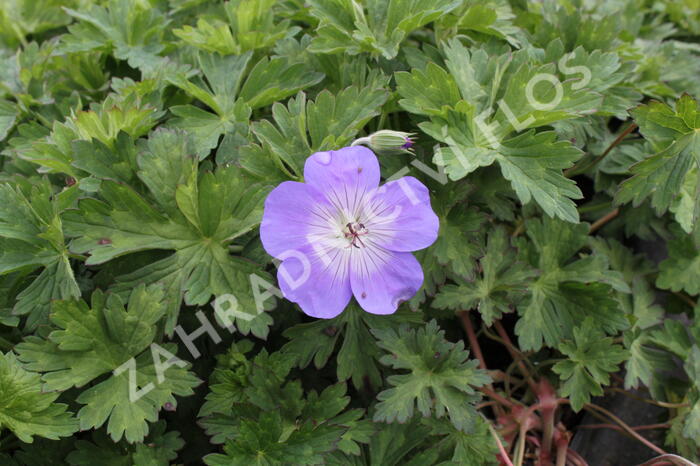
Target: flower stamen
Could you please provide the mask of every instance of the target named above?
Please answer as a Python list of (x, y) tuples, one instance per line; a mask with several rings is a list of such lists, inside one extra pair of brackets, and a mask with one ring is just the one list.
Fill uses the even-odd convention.
[(367, 235), (369, 231), (364, 224), (356, 222), (347, 222), (346, 227), (347, 231), (343, 232), (346, 239), (350, 240), (348, 247), (355, 247), (359, 249), (358, 242), (362, 247), (366, 247), (361, 238), (361, 236)]

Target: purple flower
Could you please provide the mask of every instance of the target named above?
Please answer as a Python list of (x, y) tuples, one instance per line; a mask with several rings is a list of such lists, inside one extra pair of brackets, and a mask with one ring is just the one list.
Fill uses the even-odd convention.
[(380, 170), (378, 161), (373, 152), (361, 145), (333, 151), (315, 153), (307, 159), (304, 171), (305, 183), (287, 181), (277, 186), (267, 197), (260, 229), (263, 246), (269, 254), (282, 261), (278, 269), (278, 279), (281, 291), (287, 299), (297, 303), (307, 315), (322, 318), (331, 318), (341, 314), (353, 295), (365, 311), (376, 314), (392, 314), (401, 302), (410, 299), (422, 285), (423, 273), (420, 264), (410, 252), (430, 246), (437, 238), (439, 220), (431, 208), (428, 190), (419, 180), (409, 176), (379, 186)]

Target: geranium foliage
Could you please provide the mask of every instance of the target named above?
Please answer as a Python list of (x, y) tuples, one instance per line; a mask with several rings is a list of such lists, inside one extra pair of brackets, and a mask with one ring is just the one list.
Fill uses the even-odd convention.
[[(10, 465), (452, 465), (595, 464), (584, 430), (618, 430), (641, 442), (640, 464), (657, 454), (672, 453), (697, 463), (700, 451), (700, 7), (694, 0), (543, 1), (497, 0), (0, 0), (0, 463)], [(630, 425), (613, 398), (627, 395), (656, 409), (646, 425)], [(301, 245), (315, 269), (310, 286), (291, 285), (305, 259), (283, 250)]]

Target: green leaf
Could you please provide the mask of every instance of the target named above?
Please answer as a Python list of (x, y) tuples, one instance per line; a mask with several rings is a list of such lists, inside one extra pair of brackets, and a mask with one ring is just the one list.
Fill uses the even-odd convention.
[(433, 246), (414, 253), (420, 264), (424, 274), (424, 280), (421, 287), (413, 298), (408, 301), (410, 308), (415, 311), (419, 309), (421, 304), (425, 302), (427, 296), (435, 296), (439, 286), (444, 284), (447, 278), (447, 271), (445, 267), (439, 263), (436, 257), (433, 253)]
[(76, 252), (91, 254), (86, 264), (100, 264), (126, 254), (153, 249), (175, 250), (173, 254), (118, 278), (115, 292), (126, 293), (139, 283), (162, 283), (168, 304), (166, 330), (169, 334), (174, 329), (182, 298), (189, 305), (206, 305), (214, 297), (230, 294), (236, 297), (240, 310), (251, 315), (250, 319), (236, 318), (239, 330), (246, 334), (251, 331), (257, 336), (265, 337), (272, 318), (259, 310), (253, 295), (250, 279), (252, 273), (264, 279), (268, 276), (254, 263), (229, 254), (228, 244), (253, 229), (260, 221), (263, 199), (267, 189), (246, 179), (235, 166), (222, 166), (213, 172), (201, 170), (198, 177), (196, 161), (192, 161), (191, 148), (184, 134), (160, 129), (152, 134), (138, 158), (139, 170), (137, 174), (146, 185), (155, 203), (127, 186), (108, 180), (102, 182), (100, 193), (105, 202), (90, 198), (81, 200), (79, 210), (67, 212), (65, 216), (66, 229), (74, 239), (69, 247)]
[(658, 373), (675, 367), (671, 354), (656, 347), (654, 338), (651, 337), (650, 333), (637, 329), (627, 332), (624, 336), (625, 347), (629, 350), (629, 358), (625, 366), (626, 371), (625, 376), (625, 388), (637, 388), (640, 382), (648, 387), (652, 387), (654, 380)]
[(317, 151), (335, 149), (348, 145), (370, 119), (377, 115), (388, 96), (381, 82), (361, 88), (351, 86), (334, 95), (325, 89), (318, 95), (315, 101), (307, 101), (305, 94), (300, 92), (295, 98), (290, 99), (287, 105), (277, 103), (272, 106), (272, 114), (275, 124), (267, 120), (255, 122), (250, 126), (260, 144), (242, 148), (241, 164), (246, 170), (264, 179), (270, 179), (273, 171), (281, 172), (282, 179), (293, 177), (299, 179), (303, 176), (303, 166), (307, 157)]
[[(700, 199), (695, 188), (697, 184), (697, 171), (692, 169), (700, 166), (700, 107), (695, 99), (685, 93), (676, 103), (675, 109), (656, 101), (638, 107), (630, 112), (639, 126), (641, 132), (651, 144), (655, 153), (632, 167), (631, 171), (633, 176), (621, 184), (614, 201), (619, 204), (630, 202), (636, 207), (646, 198), (651, 197), (651, 203), (658, 214), (665, 212), (673, 205), (677, 212), (677, 217), (686, 231), (690, 232), (700, 213)], [(686, 186), (694, 190), (693, 194), (688, 194)], [(680, 211), (677, 202), (682, 202), (683, 206)]]
[(76, 10), (66, 8), (65, 11), (80, 22), (69, 26), (69, 34), (62, 37), (62, 47), (67, 52), (82, 52), (94, 50), (105, 50), (113, 54), (115, 58), (127, 61), (131, 67), (147, 70), (155, 66), (160, 61), (156, 58), (165, 47), (163, 37), (168, 21), (158, 9), (134, 0), (109, 0), (106, 7), (94, 5), (88, 9)]
[(209, 20), (206, 18), (198, 18), (195, 27), (189, 25), (185, 25), (181, 28), (172, 30), (173, 34), (186, 43), (192, 46), (211, 53), (218, 53), (222, 55), (239, 55), (244, 52), (239, 44), (237, 44), (232, 34), (230, 27), (224, 22), (215, 18)]
[(676, 220), (685, 232), (690, 233), (693, 229), (697, 218), (696, 209), (696, 194), (700, 189), (700, 176), (698, 176), (699, 171), (696, 167), (692, 167), (686, 176), (678, 196), (674, 200), (668, 209), (673, 213)]
[(477, 417), (473, 429), (468, 432), (464, 432), (455, 428), (451, 423), (441, 420), (428, 419), (422, 421), (433, 428), (433, 433), (443, 438), (432, 448), (445, 451), (450, 458), (450, 464), (469, 466), (498, 465), (497, 458), (498, 449), (489, 430), (488, 421), (481, 417)]
[(69, 259), (69, 253), (65, 245), (60, 212), (70, 205), (77, 194), (76, 188), (70, 188), (57, 196), (53, 195), (51, 187), (46, 179), (33, 185), (26, 180), (17, 179), (17, 185), (4, 184), (0, 186), (0, 274), (21, 271), (29, 272), (44, 268), (30, 285), (23, 289), (18, 297), (12, 313), (28, 316), (26, 325), (30, 330), (46, 322), (51, 299), (66, 299), (79, 296), (80, 292)]
[[(408, 72), (399, 72), (395, 74), (397, 89), (402, 97), (399, 103), (403, 108), (412, 113), (422, 115), (446, 116), (450, 107), (454, 108), (461, 98), (460, 91), (455, 80), (462, 76), (454, 77), (442, 68), (430, 61), (424, 70), (415, 68)], [(466, 76), (464, 87), (469, 85), (472, 76)], [(478, 84), (471, 89), (479, 93), (483, 92)], [(462, 72), (466, 73), (473, 72), (472, 68), (467, 68)]]
[(72, 466), (88, 466), (96, 463), (107, 466), (169, 466), (177, 457), (177, 452), (186, 444), (177, 431), (165, 432), (167, 427), (165, 421), (159, 421), (154, 425), (144, 443), (130, 445), (123, 442), (116, 444), (101, 431), (97, 431), (92, 435), (93, 441), (79, 440), (75, 442), (76, 449), (67, 456), (66, 461)]
[(558, 67), (568, 78), (578, 82), (577, 87), (584, 85), (586, 90), (592, 93), (598, 93), (605, 96), (596, 108), (596, 114), (613, 115), (622, 120), (627, 119), (627, 110), (637, 104), (642, 98), (642, 94), (635, 91), (625, 82), (633, 79), (634, 67), (629, 63), (624, 63), (620, 56), (614, 51), (593, 50), (590, 54), (583, 46), (579, 46), (567, 54), (561, 39), (557, 38), (548, 44), (545, 53), (545, 62), (558, 62)]
[(78, 430), (78, 424), (71, 412), (66, 411), (68, 405), (54, 402), (59, 395), (58, 393), (45, 393), (42, 389), (39, 375), (29, 372), (22, 367), (13, 353), (9, 352), (4, 354), (0, 354), (0, 427), (9, 429), (23, 442), (31, 443), (34, 436), (56, 439), (69, 436)]
[(693, 345), (688, 358), (684, 366), (684, 368), (690, 379), (692, 384), (692, 397), (693, 403), (686, 415), (683, 430), (683, 435), (690, 439), (698, 439), (700, 436), (700, 349), (697, 345)]
[(532, 243), (520, 242), (520, 250), (531, 266), (540, 270), (540, 275), (529, 287), (530, 295), (518, 308), (521, 317), (516, 326), (521, 349), (539, 349), (544, 345), (555, 346), (563, 339), (572, 339), (574, 326), (589, 316), (594, 318), (595, 327), (603, 333), (615, 333), (628, 327), (628, 322), (614, 295), (614, 290), (629, 292), (628, 286), (623, 282), (619, 274), (608, 269), (607, 257), (599, 254), (590, 255), (572, 260), (574, 255), (586, 244), (589, 226), (584, 223), (573, 225), (561, 221), (545, 218), (527, 221), (526, 226), (527, 235)]
[[(27, 369), (43, 373), (42, 378), (49, 390), (65, 390), (73, 386), (81, 387), (103, 374), (114, 372), (110, 377), (82, 392), (76, 400), (85, 406), (77, 413), (81, 429), (99, 427), (109, 420), (106, 430), (115, 442), (124, 436), (128, 442), (142, 441), (149, 431), (147, 421), (155, 422), (159, 410), (167, 403), (176, 404), (174, 395), (189, 395), (199, 382), (195, 376), (182, 367), (187, 365), (181, 361), (162, 370), (156, 367), (151, 352), (147, 350), (153, 341), (157, 330), (156, 324), (164, 315), (163, 291), (156, 287), (145, 288), (142, 284), (131, 293), (127, 311), (118, 295), (112, 294), (106, 296), (98, 291), (93, 294), (91, 309), (82, 301), (55, 301), (50, 321), (58, 327), (45, 339), (35, 336), (29, 337), (16, 347), (21, 360), (27, 363)], [(142, 397), (135, 399), (131, 394), (140, 387), (146, 391)], [(133, 362), (134, 373), (130, 370), (117, 373), (129, 361)], [(165, 349), (171, 353), (175, 350), (174, 345), (165, 345)]]
[(263, 107), (294, 94), (300, 90), (318, 83), (323, 78), (322, 74), (310, 71), (303, 64), (289, 62), (286, 58), (261, 59), (247, 72), (251, 52), (238, 56), (222, 56), (210, 53), (198, 53), (198, 60), (203, 76), (191, 78), (184, 72), (167, 78), (169, 82), (180, 88), (212, 109), (214, 114), (191, 105), (183, 106), (175, 106), (170, 109), (178, 117), (170, 122), (173, 127), (184, 129), (193, 134), (200, 158), (204, 158), (217, 145), (220, 136), (229, 132), (247, 133), (247, 125), (251, 109)]
[(58, 440), (50, 440), (36, 437), (32, 443), (22, 443), (21, 450), (15, 450), (14, 455), (15, 462), (8, 462), (9, 465), (34, 466), (64, 466), (66, 463), (66, 457), (75, 447), (75, 439), (71, 437), (65, 437)]
[(367, 12), (360, 3), (350, 0), (342, 0), (324, 1), (312, 0), (310, 11), (320, 22), (317, 34), (310, 46), (310, 50), (317, 53), (347, 53), (355, 55), (365, 51), (391, 59), (397, 55), (401, 42), (413, 31), (439, 18), (459, 6), (460, 2), (451, 0), (434, 0), (426, 1), (404, 0), (390, 0), (386, 2), (367, 2)]
[[(130, 153), (131, 139), (136, 139), (148, 133), (164, 113), (152, 105), (134, 94), (123, 97), (111, 93), (101, 104), (92, 104), (89, 110), (78, 112), (68, 117), (64, 123), (54, 122), (51, 133), (46, 137), (44, 127), (20, 127), (20, 132), (32, 140), (30, 147), (17, 155), (40, 166), (41, 171), (63, 173), (77, 179), (85, 178), (88, 174), (82, 168), (95, 170), (99, 166), (101, 175), (117, 176), (121, 180), (125, 175), (124, 168), (133, 167), (134, 160)], [(97, 152), (100, 160), (93, 160), (89, 153), (93, 150)], [(116, 172), (109, 170), (112, 164), (121, 165)]]
[(0, 141), (2, 141), (6, 138), (10, 131), (14, 127), (18, 114), (16, 106), (12, 103), (8, 101), (0, 99)]
[(440, 264), (444, 266), (449, 266), (450, 270), (459, 278), (473, 278), (476, 258), (482, 253), (482, 246), (475, 240), (479, 231), (486, 219), (484, 215), (474, 208), (465, 209), (451, 208), (444, 205), (436, 208), (440, 211), (440, 234), (435, 243), (431, 246), (430, 250)]
[(614, 344), (612, 338), (607, 337), (595, 328), (590, 318), (573, 330), (573, 340), (566, 340), (560, 343), (558, 349), (569, 358), (556, 364), (552, 368), (564, 382), (560, 390), (561, 395), (570, 397), (572, 409), (579, 411), (590, 399), (591, 395), (598, 396), (603, 394), (602, 385), (609, 385), (609, 373), (618, 371), (618, 365), (628, 358), (628, 353), (621, 346)]
[(219, 358), (219, 364), (214, 375), (214, 383), (200, 414), (207, 416), (201, 421), (216, 443), (226, 440), (224, 448), (225, 455), (210, 455), (204, 460), (209, 464), (275, 464), (281, 462), (281, 458), (295, 458), (296, 464), (320, 464), (319, 456), (339, 448), (343, 451), (359, 454), (360, 448), (357, 442), (368, 443), (373, 429), (369, 423), (360, 419), (363, 413), (361, 409), (344, 410), (350, 401), (344, 382), (329, 386), (320, 393), (311, 390), (306, 399), (302, 399), (302, 389), (298, 381), (288, 381), (287, 377), (294, 364), (294, 358), (288, 354), (279, 352), (268, 355), (264, 349), (252, 361), (243, 355), (251, 350), (251, 345), (239, 341), (231, 348), (226, 356)]
[(132, 183), (136, 181), (135, 173), (137, 169), (136, 160), (136, 148), (133, 140), (124, 132), (120, 132), (115, 139), (113, 149), (96, 138), (90, 142), (83, 140), (73, 141), (72, 147), (73, 159), (73, 166), (97, 178), (114, 180), (125, 183)]
[(588, 50), (600, 50), (613, 49), (622, 41), (619, 37), (625, 24), (622, 19), (632, 16), (629, 9), (619, 6), (609, 8), (603, 7), (598, 9), (576, 8), (570, 8), (562, 4), (552, 5), (552, 8), (542, 9), (537, 18), (537, 24), (532, 39), (535, 44), (542, 45), (549, 44), (553, 39), (558, 39), (564, 43), (566, 50), (574, 50), (578, 45)]
[(69, 23), (70, 19), (61, 8), (74, 2), (65, 2), (57, 0), (32, 1), (18, 0), (6, 5), (0, 12), (0, 40), (14, 47), (26, 42), (25, 38), (30, 35), (39, 35), (43, 32), (63, 26)]
[(261, 108), (295, 94), (301, 90), (319, 83), (324, 76), (320, 73), (311, 71), (303, 63), (292, 63), (282, 58), (263, 58), (254, 65), (247, 77), (241, 89), (239, 98), (244, 100), (252, 109)]
[(478, 362), (474, 360), (469, 360), (462, 341), (455, 344), (445, 340), (444, 331), (438, 329), (437, 323), (433, 320), (420, 329), (410, 330), (406, 325), (397, 329), (377, 329), (372, 332), (379, 340), (378, 345), (388, 353), (380, 359), (382, 364), (411, 372), (388, 376), (387, 381), (392, 387), (380, 393), (377, 397), (379, 401), (373, 419), (379, 421), (403, 423), (411, 419), (416, 409), (425, 417), (433, 415), (438, 418), (448, 415), (451, 422), (458, 430), (467, 431), (473, 427), (477, 414), (474, 404), (481, 399), (475, 388), (489, 383), (490, 379), (483, 370), (476, 369)]
[[(418, 124), (426, 134), (447, 145), (436, 151), (433, 160), (453, 180), (460, 180), (478, 168), (498, 163), (504, 177), (508, 179), (523, 205), (533, 199), (550, 216), (576, 223), (579, 215), (572, 200), (583, 197), (575, 182), (563, 176), (562, 170), (571, 167), (582, 153), (568, 141), (558, 141), (554, 132), (535, 133), (532, 129), (568, 119), (577, 118), (598, 111), (602, 97), (588, 88), (580, 89), (579, 79), (567, 79), (567, 69), (550, 63), (564, 52), (553, 49), (541, 64), (523, 51), (498, 55), (483, 49), (468, 49), (454, 38), (444, 48), (449, 76), (437, 65), (429, 64), (424, 71), (397, 74), (398, 93), (404, 98), (399, 103), (408, 111), (429, 116), (431, 120)], [(604, 88), (604, 83), (594, 81), (593, 85)]]
[(521, 33), (519, 28), (513, 24), (514, 15), (508, 3), (497, 1), (488, 1), (477, 4), (466, 3), (439, 21), (439, 25), (443, 28), (455, 28), (462, 32), (479, 37), (475, 32), (505, 40), (517, 49), (521, 43)]
[[(449, 147), (441, 147), (433, 160), (438, 166), (442, 166), (449, 177), (454, 180), (461, 179), (478, 168), (498, 162), (504, 177), (509, 180), (519, 199), (525, 205), (533, 199), (549, 216), (575, 223), (579, 217), (573, 199), (580, 199), (582, 195), (575, 182), (564, 177), (561, 171), (572, 166), (582, 153), (568, 141), (557, 141), (555, 132), (545, 132), (537, 133), (530, 131), (502, 142), (496, 150), (483, 146), (473, 139), (476, 131), (472, 114), (450, 111), (446, 120), (440, 123), (422, 123), (421, 129), (436, 139), (450, 143)], [(470, 127), (474, 133), (468, 133)]]
[(345, 311), (335, 318), (297, 325), (285, 331), (284, 336), (290, 340), (281, 350), (293, 357), (299, 367), (306, 368), (313, 360), (315, 368), (319, 369), (325, 366), (340, 340), (342, 341), (336, 358), (337, 366), (336, 373), (339, 381), (351, 379), (354, 386), (359, 389), (368, 385), (376, 387), (380, 385), (381, 378), (377, 362), (380, 355), (380, 350), (371, 332), (375, 329), (394, 326), (404, 323), (418, 323), (422, 321), (419, 314), (400, 310), (391, 316), (376, 316), (365, 312), (352, 302)]
[(235, 441), (228, 441), (224, 448), (225, 454), (214, 454), (208, 455), (203, 459), (207, 465), (216, 466), (241, 466), (277, 464), (287, 462), (295, 464), (321, 464), (325, 455), (333, 450), (343, 431), (342, 427), (323, 424), (314, 428), (308, 422), (299, 429), (294, 431), (281, 442), (284, 433), (279, 413), (275, 412), (263, 413), (258, 420), (247, 419), (241, 420), (240, 431)]
[(383, 426), (372, 440), (370, 444), (370, 464), (397, 465), (406, 463), (405, 458), (411, 451), (425, 441), (426, 438), (429, 434), (429, 430), (414, 420), (410, 420), (404, 424), (400, 424), (396, 423)]
[(385, 80), (379, 80), (363, 88), (356, 86), (351, 86), (334, 95), (329, 92), (323, 91), (317, 96), (316, 100), (307, 104), (307, 127), (309, 132), (312, 149), (317, 150), (335, 148), (347, 144), (370, 119), (379, 114), (379, 110), (389, 97), (387, 91), (384, 87)]
[(501, 318), (502, 314), (511, 312), (511, 305), (518, 302), (522, 297), (530, 280), (536, 276), (535, 271), (527, 267), (527, 265), (517, 261), (516, 252), (510, 245), (507, 233), (504, 228), (497, 228), (488, 235), (488, 241), (485, 254), (479, 261), (479, 274), (474, 281), (459, 280), (457, 285), (446, 285), (442, 287), (432, 304), (436, 308), (443, 309), (462, 310), (477, 309), (485, 323), (490, 326), (494, 320)]
[(656, 284), (659, 288), (674, 291), (684, 291), (692, 295), (700, 294), (700, 247), (698, 247), (698, 234), (690, 235), (686, 234), (678, 228), (672, 228), (673, 238), (668, 241), (668, 257), (659, 266), (659, 274), (657, 278)]
[(687, 326), (675, 319), (665, 319), (662, 328), (655, 329), (649, 333), (650, 340), (653, 344), (670, 352), (677, 357), (683, 360), (687, 360), (690, 355), (693, 343), (689, 334)]
[(239, 55), (248, 51), (270, 47), (276, 42), (286, 36), (296, 32), (298, 28), (290, 28), (290, 20), (285, 20), (275, 23), (275, 0), (253, 0), (251, 1), (234, 1), (224, 4), (225, 15), (210, 18), (202, 17), (197, 18), (196, 27), (186, 25), (179, 29), (172, 30), (174, 34), (188, 44), (209, 52), (216, 52), (226, 55), (232, 54)]
[(455, 207), (465, 200), (469, 192), (469, 186), (464, 183), (455, 185), (449, 184), (435, 187), (432, 191), (432, 205), (440, 220), (440, 234), (433, 245), (425, 249), (415, 252), (415, 256), (419, 261), (424, 272), (424, 283), (417, 293), (409, 302), (410, 309), (418, 310), (421, 303), (425, 302), (427, 296), (434, 296), (440, 287), (444, 284), (448, 277), (473, 279), (477, 257), (483, 254), (482, 237), (479, 231), (486, 219), (484, 215), (475, 208), (461, 209)]

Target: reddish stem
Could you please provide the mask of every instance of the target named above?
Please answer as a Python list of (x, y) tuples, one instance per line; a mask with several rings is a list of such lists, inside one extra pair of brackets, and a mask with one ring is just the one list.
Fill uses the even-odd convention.
[(492, 388), (486, 387), (481, 387), (479, 390), (488, 396), (502, 405), (508, 407), (510, 410), (517, 406), (514, 402), (496, 393)]
[[(670, 424), (666, 423), (660, 423), (658, 424), (654, 424), (638, 426), (630, 426), (631, 430), (637, 431), (659, 429), (665, 429), (670, 428)], [(601, 423), (599, 424), (590, 424), (580, 425), (576, 428), (587, 428), (591, 429), (600, 428), (615, 429), (613, 430), (625, 431), (620, 426), (612, 424), (607, 424)]]
[(619, 215), (620, 211), (619, 207), (615, 209), (593, 223), (590, 228), (589, 233), (590, 235), (602, 227), (607, 223)]
[(499, 451), (499, 455), (501, 462), (507, 466), (514, 466), (510, 459), (498, 435), (492, 425), (492, 424), (487, 421), (488, 428), (492, 435), (497, 445)]
[(615, 147), (620, 143), (632, 132), (638, 127), (636, 123), (633, 123), (620, 133), (617, 137), (607, 148), (602, 154), (589, 163), (582, 166), (578, 163), (574, 166), (568, 169), (563, 172), (565, 177), (569, 178), (584, 172), (593, 167), (605, 158), (611, 151)]
[[(599, 412), (606, 416), (620, 426), (623, 430), (655, 452), (661, 455), (668, 454), (663, 450), (639, 434), (617, 416), (604, 408), (593, 404), (586, 404), (583, 408)], [(569, 403), (569, 400), (561, 400), (561, 402)]]
[(554, 428), (554, 423), (555, 409), (548, 409), (550, 408), (542, 410), (543, 421), (542, 419), (543, 427), (543, 443), (540, 452), (540, 461), (542, 465), (547, 465), (551, 464), (551, 450)]
[[(468, 338), (472, 352), (473, 351), (479, 362), (479, 367), (484, 370), (487, 370), (485, 359), (481, 350), (471, 318), (468, 311), (460, 311), (459, 316)], [(499, 403), (494, 406), (494, 410), (497, 416), (504, 415), (500, 405), (510, 406), (514, 405), (510, 401), (496, 394), (491, 383), (487, 387), (482, 387), (481, 391), (488, 394), (493, 399)]]
[(659, 466), (663, 465), (668, 464), (676, 466), (696, 466), (694, 463), (680, 456), (673, 454), (666, 454), (653, 458), (637, 466)]
[(479, 344), (478, 341), (469, 312), (470, 311), (460, 311), (459, 314), (464, 328), (467, 334), (468, 339), (472, 350), (479, 361), (479, 368), (486, 370), (487, 368), (484, 357)]
[(537, 393), (537, 387), (529, 371), (523, 362), (524, 356), (516, 349), (507, 333), (500, 322), (495, 320), (494, 325), (498, 334), (499, 334), (511, 356), (517, 364), (521, 372), (528, 382), (533, 392)]
[(568, 453), (569, 449), (568, 447), (570, 439), (570, 434), (565, 431), (557, 431), (555, 440), (556, 446), (556, 466), (565, 466)]
[(569, 448), (567, 450), (567, 454), (569, 461), (578, 466), (588, 466), (588, 464), (576, 451)]

